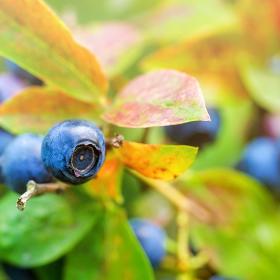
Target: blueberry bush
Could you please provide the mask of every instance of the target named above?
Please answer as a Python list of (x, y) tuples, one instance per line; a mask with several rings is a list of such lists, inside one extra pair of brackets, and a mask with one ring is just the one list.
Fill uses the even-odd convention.
[(220, 279), (277, 280), (280, 276), (280, 207), (280, 4), (278, 0), (163, 0), (108, 0), (104, 1), (90, 0), (0, 0), (0, 274), (0, 280), (12, 280), (143, 279), (214, 280)]

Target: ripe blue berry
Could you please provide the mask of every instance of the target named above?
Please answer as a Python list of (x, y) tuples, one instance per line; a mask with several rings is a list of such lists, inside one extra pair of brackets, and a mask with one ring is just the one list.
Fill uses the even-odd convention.
[(8, 132), (0, 128), (0, 183), (3, 183), (4, 181), (4, 179), (2, 173), (2, 166), (1, 161), (2, 163), (1, 157), (4, 151), (9, 144), (14, 138), (14, 136)]
[(42, 85), (42, 81), (25, 70), (13, 62), (9, 60), (5, 60), (5, 64), (8, 70), (17, 77), (27, 82), (32, 85)]
[(51, 129), (44, 139), (42, 147), (42, 159), (47, 169), (58, 179), (64, 182), (72, 184), (80, 184), (85, 182), (95, 176), (103, 164), (105, 159), (105, 140), (102, 132), (93, 123), (83, 120), (67, 120), (56, 125)]
[(215, 140), (217, 136), (220, 126), (220, 115), (216, 109), (208, 109), (211, 120), (210, 122), (202, 121), (196, 121), (188, 123), (178, 125), (168, 126), (165, 128), (166, 134), (169, 139), (179, 144), (183, 144), (202, 147), (206, 144), (211, 142)]
[(262, 137), (254, 140), (248, 144), (245, 150), (242, 158), (239, 164), (238, 163), (238, 168), (253, 177), (257, 179), (263, 183), (275, 189), (280, 190), (280, 153), (278, 148), (277, 143), (274, 139), (266, 137)]
[(151, 263), (153, 267), (157, 267), (166, 255), (165, 245), (166, 239), (166, 235), (163, 229), (147, 220), (143, 219), (133, 219), (129, 222), (136, 236), (147, 256)]
[(47, 183), (52, 181), (52, 177), (45, 168), (41, 159), (41, 147), (43, 138), (39, 136), (31, 134), (22, 134), (14, 139), (8, 146), (5, 150), (2, 156), (2, 173), (4, 178), (5, 184), (13, 190), (21, 194), (26, 191), (26, 185), (29, 180), (33, 180), (39, 183)]

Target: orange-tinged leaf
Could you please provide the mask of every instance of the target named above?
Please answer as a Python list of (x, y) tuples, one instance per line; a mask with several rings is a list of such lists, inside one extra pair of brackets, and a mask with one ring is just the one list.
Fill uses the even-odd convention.
[(248, 47), (244, 41), (240, 42), (240, 37), (236, 36), (236, 34), (231, 34), (229, 35), (218, 35), (203, 39), (198, 42), (178, 43), (162, 48), (147, 56), (141, 62), (141, 67), (144, 71), (148, 71), (161, 68), (171, 68), (194, 75), (199, 80), (205, 96), (204, 85), (206, 83), (212, 82), (216, 83), (219, 88), (223, 87), (224, 88), (222, 96), (238, 96), (238, 98), (249, 98), (240, 80), (240, 76), (236, 65), (242, 52)]
[(267, 203), (266, 199), (271, 203), (269, 195), (261, 184), (252, 178), (238, 171), (227, 168), (209, 168), (202, 171), (187, 173), (176, 182), (176, 186), (185, 193), (190, 201), (204, 210), (205, 217), (194, 216), (195, 220), (200, 217), (199, 222), (206, 221), (212, 226), (229, 226), (239, 220), (247, 219), (247, 216), (241, 216), (242, 211), (252, 203), (259, 208), (263, 203)]
[(78, 44), (64, 25), (48, 7), (41, 0), (0, 0), (0, 54), (14, 61), (18, 64), (43, 80), (48, 84), (64, 91), (68, 94), (78, 99), (85, 101), (96, 102), (101, 99), (100, 92), (105, 92), (107, 88), (107, 82), (94, 56), (87, 50)]
[(111, 153), (106, 155), (106, 160), (104, 164), (98, 173), (96, 178), (90, 181), (86, 186), (86, 188), (91, 195), (101, 197), (112, 198), (117, 200), (121, 200), (121, 195), (120, 190), (121, 180), (122, 176), (123, 166), (119, 158), (114, 154)]
[(30, 131), (42, 133), (48, 131), (51, 126), (57, 122), (67, 119), (77, 118), (86, 119), (98, 120), (96, 115), (99, 111), (96, 105), (82, 101), (77, 100), (60, 91), (42, 87), (30, 87), (0, 105), (0, 121), (1, 125), (16, 133), (30, 132)]
[(245, 43), (241, 42), (239, 37), (234, 34), (230, 34), (230, 36), (223, 35), (213, 36), (210, 38), (206, 38), (197, 42), (180, 43), (165, 47), (158, 50), (145, 58), (141, 63), (142, 68), (146, 71), (151, 69), (167, 67), (181, 71), (192, 73), (192, 75), (199, 76), (202, 74), (222, 76), (223, 81), (226, 77), (227, 81), (231, 76), (236, 75), (236, 61), (242, 49), (246, 47)]
[(120, 155), (122, 160), (127, 167), (132, 169), (138, 172), (147, 177), (153, 178), (155, 179), (170, 180), (174, 179), (188, 169), (195, 159), (198, 149), (195, 147), (180, 145), (168, 145), (148, 144), (144, 144), (132, 142), (124, 141), (123, 146), (119, 150)]
[(184, 73), (173, 70), (159, 70), (145, 74), (131, 81), (119, 94), (116, 98), (115, 102), (103, 116), (106, 121), (119, 126), (140, 128), (141, 127), (163, 126), (183, 123), (191, 121), (202, 120), (209, 121), (209, 116), (205, 107), (204, 101), (198, 81), (194, 78)]
[[(261, 1), (263, 0), (244, 0), (238, 2), (236, 6), (236, 12), (238, 13), (242, 23), (242, 29), (245, 36), (241, 39), (248, 41), (252, 48), (259, 53), (254, 55), (258, 55), (263, 57), (268, 54), (279, 50), (279, 29), (280, 4), (279, 0)], [(257, 7), (261, 5), (263, 9), (252, 9), (252, 5), (253, 6)]]

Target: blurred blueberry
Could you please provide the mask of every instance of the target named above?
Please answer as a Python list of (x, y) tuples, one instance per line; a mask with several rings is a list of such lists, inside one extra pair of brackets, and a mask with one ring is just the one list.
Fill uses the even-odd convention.
[(266, 137), (257, 138), (248, 144), (244, 152), (241, 160), (238, 165), (238, 169), (244, 172), (257, 179), (263, 183), (275, 189), (280, 190), (280, 161), (279, 150), (276, 140)]
[(5, 273), (6, 273), (9, 278), (9, 280), (36, 280), (37, 278), (31, 269), (22, 268), (14, 266), (9, 264), (3, 263), (2, 265)]
[(4, 179), (6, 185), (13, 190), (21, 194), (26, 191), (26, 185), (29, 180), (33, 180), (38, 183), (48, 183), (52, 181), (52, 177), (45, 168), (41, 159), (41, 148), (43, 137), (32, 134), (23, 134), (16, 137), (8, 146), (4, 151), (1, 162), (2, 162), (2, 172)]
[(131, 219), (129, 222), (136, 236), (147, 256), (151, 263), (153, 267), (157, 267), (166, 255), (165, 245), (166, 239), (166, 235), (163, 229), (149, 221), (144, 219)]
[(1, 161), (2, 163), (1, 157), (4, 151), (9, 144), (14, 138), (14, 136), (10, 133), (0, 128), (0, 183), (3, 183), (4, 181), (3, 174), (2, 176), (2, 172)]
[(211, 142), (215, 140), (217, 136), (220, 126), (220, 115), (217, 110), (212, 108), (208, 110), (211, 120), (210, 122), (202, 121), (196, 121), (188, 123), (177, 125), (169, 126), (165, 127), (166, 134), (169, 139), (179, 144), (183, 144), (202, 147), (206, 144)]
[(15, 76), (9, 73), (2, 73), (4, 74), (0, 74), (0, 103), (1, 103), (17, 94), (19, 92), (23, 90), (27, 85), (26, 83)]
[(90, 122), (83, 120), (68, 120), (57, 124), (50, 130), (44, 139), (42, 147), (42, 159), (47, 169), (58, 179), (67, 183), (74, 184), (81, 184), (89, 180), (96, 175), (103, 164), (105, 159), (105, 142), (104, 135), (97, 126)]
[(208, 280), (239, 280), (239, 279), (231, 277), (228, 277), (216, 275), (214, 276), (213, 276)]
[(13, 62), (9, 60), (5, 60), (5, 64), (8, 70), (17, 77), (21, 79), (26, 82), (27, 82), (31, 85), (41, 85), (43, 84), (41, 80), (37, 78), (22, 68)]

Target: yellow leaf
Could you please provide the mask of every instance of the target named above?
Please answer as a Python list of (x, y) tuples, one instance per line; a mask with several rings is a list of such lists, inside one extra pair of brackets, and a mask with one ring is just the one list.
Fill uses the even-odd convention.
[(84, 101), (96, 102), (101, 99), (99, 93), (107, 91), (107, 81), (101, 69), (94, 56), (87, 50), (78, 44), (73, 38), (71, 34), (65, 26), (47, 6), (41, 0), (0, 0), (0, 54), (14, 61), (18, 64), (43, 80), (48, 84), (64, 91), (71, 96)]
[(124, 141), (123, 146), (119, 150), (122, 160), (126, 166), (138, 172), (147, 177), (153, 178), (155, 179), (170, 180), (174, 179), (188, 169), (194, 160), (196, 156), (198, 149), (194, 147), (182, 145), (168, 145), (148, 144), (144, 144), (132, 142)]

